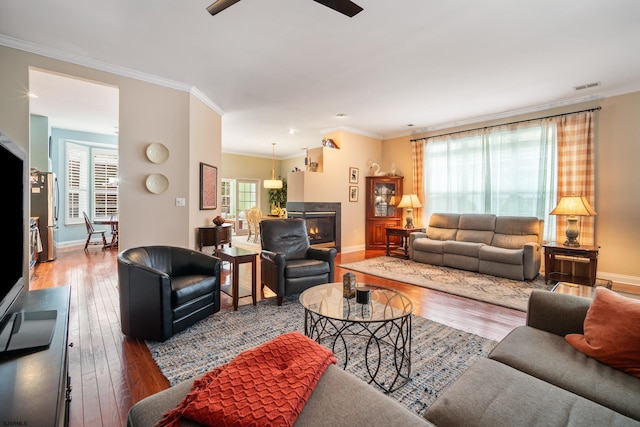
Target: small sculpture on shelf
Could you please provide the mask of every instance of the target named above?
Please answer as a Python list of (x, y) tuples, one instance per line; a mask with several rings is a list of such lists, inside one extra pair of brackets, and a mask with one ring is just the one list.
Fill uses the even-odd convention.
[(380, 165), (377, 163), (372, 163), (370, 169), (371, 172), (371, 176), (385, 176), (388, 174), (385, 172), (380, 170)]

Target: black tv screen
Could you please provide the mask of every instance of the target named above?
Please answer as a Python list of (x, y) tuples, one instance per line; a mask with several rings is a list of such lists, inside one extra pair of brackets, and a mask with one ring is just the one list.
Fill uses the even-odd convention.
[(4, 324), (6, 315), (14, 302), (21, 292), (24, 286), (23, 271), (25, 264), (24, 259), (25, 239), (25, 222), (24, 203), (25, 192), (28, 188), (28, 177), (26, 156), (25, 152), (0, 131), (0, 175), (3, 186), (3, 214), (4, 218), (3, 237), (4, 254), (2, 265), (2, 273), (0, 277), (0, 321)]

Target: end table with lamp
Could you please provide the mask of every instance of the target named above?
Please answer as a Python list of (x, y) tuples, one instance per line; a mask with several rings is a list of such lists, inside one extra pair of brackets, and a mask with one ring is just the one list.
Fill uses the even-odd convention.
[[(408, 245), (409, 237), (412, 232), (426, 232), (426, 228), (417, 228), (395, 227), (386, 227), (386, 256), (396, 256), (400, 257), (404, 259), (409, 259), (408, 249)], [(391, 237), (393, 236), (400, 237), (401, 241), (399, 248), (392, 249), (390, 246)]]
[(566, 230), (567, 239), (563, 244), (552, 242), (543, 245), (545, 260), (545, 281), (554, 280), (592, 286), (596, 284), (597, 262), (599, 251), (599, 246), (591, 245), (581, 245), (577, 239), (579, 233), (578, 216), (594, 216), (598, 214), (590, 205), (586, 197), (573, 195), (562, 197), (555, 208), (551, 211), (549, 215), (566, 215), (568, 224)]
[[(406, 222), (404, 227), (386, 227), (386, 256), (397, 255), (404, 259), (408, 259), (408, 245), (409, 235), (413, 232), (426, 232), (425, 228), (414, 227), (413, 220), (413, 208), (421, 208), (422, 206), (421, 202), (416, 194), (404, 194), (396, 207), (406, 209)], [(392, 250), (390, 247), (390, 241), (393, 236), (400, 237), (400, 248)]]
[(579, 233), (578, 220), (578, 216), (594, 216), (598, 214), (590, 205), (586, 197), (572, 195), (570, 196), (562, 196), (556, 207), (550, 212), (550, 215), (560, 215), (567, 216), (567, 224), (566, 233), (567, 239), (564, 243), (564, 246), (571, 247), (578, 247), (580, 245), (577, 239)]
[(421, 208), (422, 206), (421, 202), (416, 194), (406, 194), (402, 196), (402, 197), (397, 207), (406, 209), (407, 214), (405, 228), (410, 229), (414, 227), (413, 222), (413, 217), (412, 213), (414, 208)]

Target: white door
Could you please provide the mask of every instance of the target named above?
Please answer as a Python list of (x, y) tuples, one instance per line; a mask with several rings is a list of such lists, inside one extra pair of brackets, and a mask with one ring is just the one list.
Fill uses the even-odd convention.
[(234, 226), (235, 234), (240, 235), (244, 235), (248, 234), (248, 230), (246, 220), (246, 211), (255, 206), (259, 206), (259, 180), (233, 179), (223, 178), (221, 184), (221, 207), (223, 216), (229, 221), (234, 221)]

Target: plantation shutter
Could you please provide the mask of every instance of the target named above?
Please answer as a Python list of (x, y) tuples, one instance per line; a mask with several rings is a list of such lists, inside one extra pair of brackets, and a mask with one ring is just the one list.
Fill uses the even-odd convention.
[(89, 154), (89, 148), (67, 142), (66, 200), (66, 207), (65, 224), (75, 224), (84, 223), (83, 211), (87, 211), (88, 207), (88, 176)]

